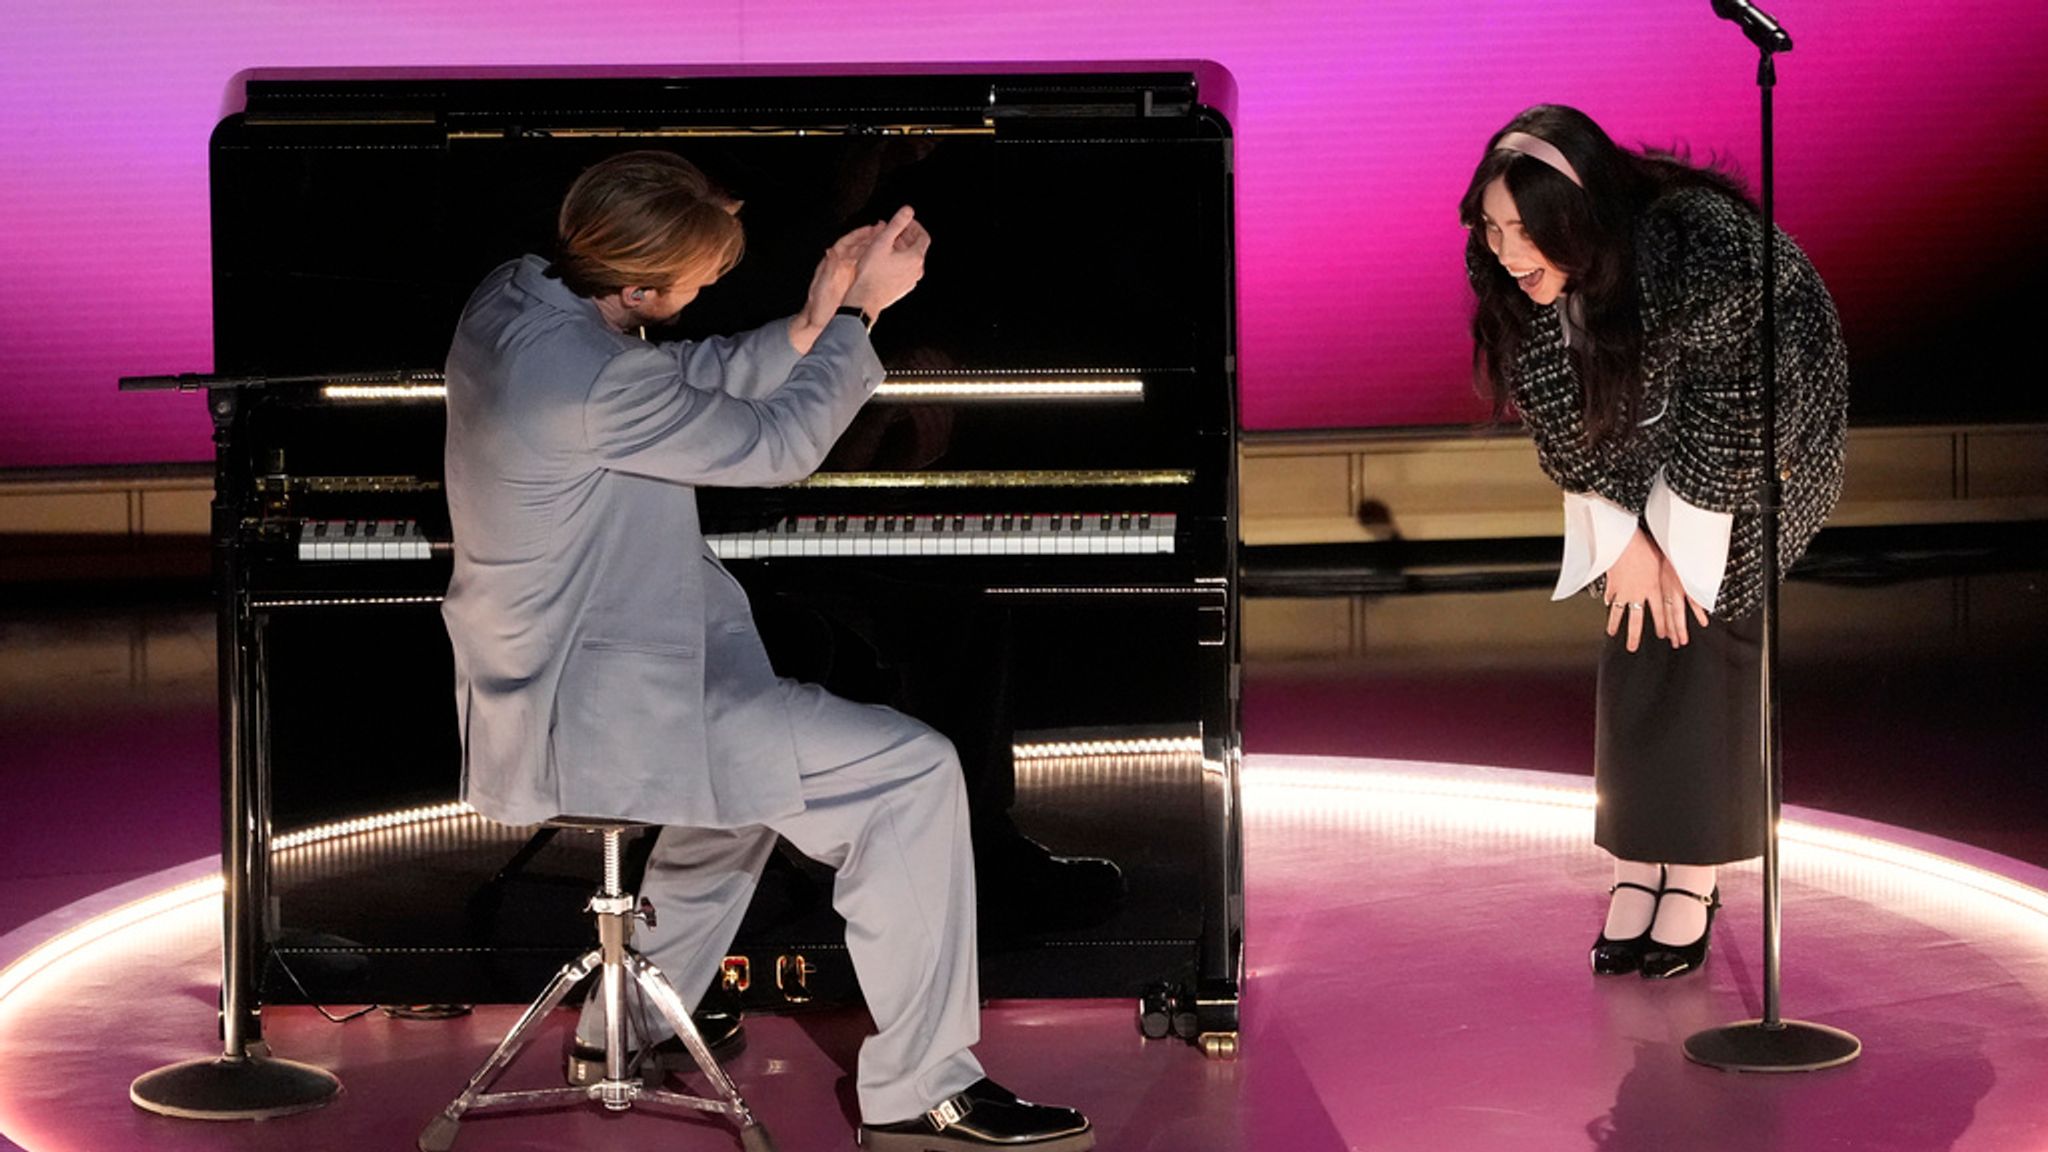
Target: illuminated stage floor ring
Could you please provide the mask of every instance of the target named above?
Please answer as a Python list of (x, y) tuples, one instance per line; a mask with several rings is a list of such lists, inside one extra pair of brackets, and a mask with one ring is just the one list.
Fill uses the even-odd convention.
[[(1320, 1049), (1333, 1058), (1352, 1039), (1302, 1028), (1322, 997), (1373, 999), (1379, 989), (1345, 990), (1321, 954), (1335, 925), (1377, 918), (1390, 922), (1392, 935), (1374, 946), (1389, 955), (1429, 932), (1429, 908), (1397, 923), (1389, 906), (1361, 902), (1427, 897), (1445, 862), (1374, 856), (1377, 892), (1314, 891), (1330, 861), (1404, 845), (1457, 855), (1449, 866), (1471, 868), (1474, 861), (1541, 857), (1556, 861), (1539, 886), (1578, 885), (1603, 873), (1603, 858), (1590, 844), (1591, 781), (1580, 778), (1469, 766), (1254, 755), (1247, 763), (1242, 788), (1252, 889), (1245, 1060), (1231, 1070), (1189, 1077), (1185, 1055), (1151, 1055), (1131, 1070), (1112, 1039), (1105, 1062), (1201, 1096), (1194, 1109), (1230, 1119), (1182, 1141), (1190, 1149), (1274, 1148), (1250, 1117), (1271, 1112), (1247, 1076), (1271, 1075), (1290, 1049), (1303, 1060), (1291, 1085), (1338, 1142), (1322, 1144), (1294, 1129), (1297, 1148), (1379, 1146), (1359, 1133), (1373, 1125), (1406, 1123), (1406, 1135), (1452, 1150), (1444, 1131), (1498, 1140), (1517, 1130), (1493, 1132), (1453, 1109), (1402, 1115), (1381, 1101), (1371, 1118), (1355, 1103), (1356, 1085), (1325, 1084), (1328, 1068), (1357, 1061), (1309, 1060)], [(2001, 939), (2009, 994), (2044, 1004), (2041, 974), (2048, 971), (2048, 871), (1960, 844), (1870, 822), (1790, 809), (1781, 827), (1785, 881), (1810, 900), (1846, 897), (1913, 929), (1938, 925), (1960, 940)], [(156, 937), (217, 931), (222, 888), (216, 860), (201, 860), (98, 893), (0, 938), (0, 1025), (35, 1019), (42, 1001), (76, 995), (77, 975), (92, 964), (147, 971)], [(446, 836), (481, 818), (457, 806), (297, 833), (286, 845), (320, 852), (364, 835)], [(1026, 1046), (1054, 1028), (1028, 1025), (1058, 1018), (1086, 1031), (1129, 1010), (1023, 1002), (991, 1008), (986, 1049)], [(1733, 982), (1743, 1001), (1754, 997), (1754, 951), (1724, 936), (1715, 982)], [(0, 1112), (0, 1132), (34, 1152), (75, 1147), (11, 1107)], [(1664, 1043), (1663, 1029), (1690, 1023), (1629, 1015), (1608, 1041), (1588, 1040), (1587, 1045)], [(2002, 1096), (1993, 1110), (1981, 1099), (1978, 1122), (2048, 1128), (2048, 1111), (2035, 1121)], [(1634, 1013), (1635, 988), (1602, 982), (1597, 990), (1611, 1010)], [(1725, 889), (1754, 904), (1754, 864), (1732, 867)], [(1381, 1074), (1390, 1091), (1405, 1076), (1426, 1076), (1435, 1058), (1423, 1053), (1409, 1068)], [(1705, 1011), (1720, 1012), (1728, 996), (1695, 979), (1691, 995), (1719, 997)], [(1529, 1001), (1530, 1025), (1554, 1023), (1539, 997)], [(375, 1064), (338, 1068), (345, 1079), (377, 1077)], [(1627, 1118), (1624, 1093), (1601, 1123), (1618, 1124)], [(203, 1056), (211, 1038), (201, 1030), (183, 1056)], [(1432, 973), (1415, 969), (1420, 995), (1432, 994)], [(1580, 1115), (1588, 1105), (1575, 1101), (1558, 1103), (1560, 1115)], [(1787, 938), (1800, 941), (1801, 919), (1788, 913)], [(770, 1045), (786, 1021), (762, 1020)], [(1565, 989), (1585, 984), (1580, 975), (1555, 977)], [(1142, 1118), (1126, 1116), (1127, 1133), (1145, 1130)], [(1454, 1057), (1461, 1039), (1446, 1034), (1442, 1043)], [(1578, 891), (1546, 901), (1581, 903)], [(1500, 1004), (1522, 1003), (1518, 992), (1497, 997)], [(2000, 1078), (2026, 1071), (1999, 1065)], [(1523, 1146), (1568, 1146), (1539, 1139)], [(1104, 1140), (1118, 1121), (1105, 1117)]]
[[(1242, 785), (1246, 808), (1292, 813), (1302, 820), (1342, 820), (1348, 811), (1405, 811), (1430, 819), (1491, 823), (1520, 830), (1584, 827), (1595, 803), (1590, 780), (1489, 767), (1290, 757), (1253, 757)], [(2039, 919), (2038, 929), (2048, 938), (2048, 870), (1944, 840), (1862, 820), (1791, 808), (1779, 827), (1788, 875), (1802, 868), (1870, 870), (1869, 880), (1923, 884), (1997, 901)], [(216, 860), (199, 860), (98, 893), (0, 938), (0, 1002), (25, 990), (50, 967), (93, 947), (119, 947), (121, 934), (204, 902), (215, 917), (224, 888)], [(280, 836), (274, 846), (280, 852), (384, 832), (437, 827), (453, 831), (484, 820), (463, 804), (445, 804), (342, 821)]]

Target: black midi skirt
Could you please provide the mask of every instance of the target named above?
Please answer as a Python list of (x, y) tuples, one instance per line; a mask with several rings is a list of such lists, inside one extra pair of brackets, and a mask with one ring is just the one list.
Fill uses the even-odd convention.
[(1625, 650), (1626, 628), (1607, 641), (1599, 664), (1595, 766), (1597, 796), (1595, 843), (1615, 856), (1634, 861), (1704, 865), (1720, 864), (1761, 855), (1764, 845), (1764, 791), (1759, 730), (1759, 682), (1762, 612), (1734, 621), (1711, 620), (1705, 629), (1689, 618), (1690, 643), (1676, 651), (1654, 637), (1647, 622), (1637, 652)]

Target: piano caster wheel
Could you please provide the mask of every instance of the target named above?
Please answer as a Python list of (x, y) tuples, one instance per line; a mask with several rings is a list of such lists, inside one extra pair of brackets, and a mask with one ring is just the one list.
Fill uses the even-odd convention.
[(1234, 1032), (1211, 1032), (1201, 1034), (1198, 1038), (1198, 1043), (1205, 1058), (1212, 1060), (1225, 1061), (1235, 1060), (1238, 1052), (1238, 1034)]
[(1147, 991), (1141, 998), (1139, 1004), (1139, 1025), (1141, 1033), (1146, 1039), (1163, 1039), (1170, 1035), (1195, 1044), (1201, 1034), (1199, 1014), (1183, 1003), (1183, 992), (1163, 983)]
[(1169, 987), (1163, 985), (1149, 990), (1140, 998), (1138, 1010), (1138, 1021), (1141, 1034), (1148, 1040), (1163, 1039), (1173, 1032), (1173, 996)]

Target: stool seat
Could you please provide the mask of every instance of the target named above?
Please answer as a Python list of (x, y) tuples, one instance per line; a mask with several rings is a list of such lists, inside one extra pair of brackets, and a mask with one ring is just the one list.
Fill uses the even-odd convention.
[(560, 829), (599, 832), (610, 830), (628, 831), (656, 827), (655, 823), (619, 817), (572, 815), (560, 815), (543, 820), (540, 826)]

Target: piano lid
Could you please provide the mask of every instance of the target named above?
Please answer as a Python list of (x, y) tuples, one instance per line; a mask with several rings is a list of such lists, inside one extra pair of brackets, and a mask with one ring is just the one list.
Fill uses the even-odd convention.
[[(1236, 114), (1236, 82), (1227, 69), (1212, 60), (1153, 61), (746, 65), (250, 69), (232, 76), (223, 95), (222, 116), (279, 121), (443, 119), (453, 129), (502, 133), (529, 124), (537, 112), (560, 128), (579, 123), (592, 128), (610, 122), (643, 126), (654, 121), (802, 126), (915, 121), (960, 128), (1020, 117), (1175, 117), (1210, 108), (1227, 124)], [(803, 100), (790, 99), (790, 80), (804, 81)]]

